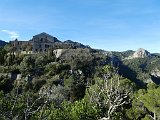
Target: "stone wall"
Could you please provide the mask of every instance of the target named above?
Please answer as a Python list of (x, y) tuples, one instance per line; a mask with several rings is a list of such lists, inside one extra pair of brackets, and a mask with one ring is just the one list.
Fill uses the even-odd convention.
[(18, 41), (18, 39), (14, 40), (15, 41), (10, 41), (11, 46), (13, 46), (16, 52), (17, 51), (22, 51), (20, 52), (24, 51), (23, 55), (24, 54), (28, 54), (24, 52), (28, 51), (32, 51), (32, 53), (46, 52), (53, 47), (55, 42), (60, 42), (57, 38), (52, 36), (48, 34), (43, 32), (43, 33), (33, 36), (33, 38), (31, 40), (27, 41)]

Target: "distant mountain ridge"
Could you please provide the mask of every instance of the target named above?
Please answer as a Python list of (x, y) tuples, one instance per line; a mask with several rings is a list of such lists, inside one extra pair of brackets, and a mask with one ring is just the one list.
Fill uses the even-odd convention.
[(0, 47), (2, 47), (6, 45), (7, 43), (8, 45), (8, 43), (2, 40), (0, 40)]
[(80, 48), (91, 48), (89, 46), (81, 44), (82, 43), (71, 41), (73, 40), (67, 40), (62, 43), (67, 44), (68, 44), (75, 47)]
[(151, 53), (143, 48), (139, 48), (139, 49), (135, 51), (131, 50), (129, 50), (122, 52), (114, 52), (116, 51), (111, 52), (113, 56), (115, 56), (122, 60), (129, 59), (141, 58), (150, 57), (156, 57), (154, 56), (160, 57), (160, 53)]
[(106, 52), (106, 56), (107, 54), (110, 58), (111, 57), (112, 62), (115, 66), (119, 68), (119, 74), (131, 80), (140, 85), (147, 83), (153, 82), (157, 84), (160, 84), (160, 53), (151, 53), (148, 51), (142, 48), (137, 49), (139, 50), (134, 51), (130, 50), (122, 52)]

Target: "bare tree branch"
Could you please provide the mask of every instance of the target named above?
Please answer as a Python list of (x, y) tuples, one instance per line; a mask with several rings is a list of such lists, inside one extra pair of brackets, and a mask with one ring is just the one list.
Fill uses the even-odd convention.
[(102, 106), (108, 109), (108, 110), (105, 117), (104, 117), (99, 120), (111, 120), (111, 118), (114, 112), (116, 112), (118, 108), (122, 107), (124, 104), (128, 104), (129, 103), (127, 99), (129, 97), (130, 91), (126, 92), (122, 92), (121, 88), (120, 87), (120, 76), (116, 74), (115, 75), (113, 78), (109, 79), (111, 77), (111, 73), (107, 73), (109, 74), (104, 74), (103, 81), (103, 83), (99, 83), (100, 81), (99, 79), (96, 84), (92, 86), (92, 84), (87, 90), (90, 97), (90, 102), (96, 103), (98, 106)]

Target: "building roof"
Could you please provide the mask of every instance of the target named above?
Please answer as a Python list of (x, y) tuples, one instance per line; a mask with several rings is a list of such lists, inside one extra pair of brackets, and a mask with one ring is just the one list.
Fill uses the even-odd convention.
[(35, 35), (32, 37), (42, 36), (46, 36), (56, 38), (54, 37), (53, 36), (48, 34), (49, 33), (42, 32), (42, 33)]
[(48, 33), (43, 32), (39, 34), (33, 36), (33, 38), (38, 37), (42, 37), (42, 36), (53, 39), (54, 42), (62, 42), (60, 41), (55, 37), (53, 37), (53, 36), (48, 34)]

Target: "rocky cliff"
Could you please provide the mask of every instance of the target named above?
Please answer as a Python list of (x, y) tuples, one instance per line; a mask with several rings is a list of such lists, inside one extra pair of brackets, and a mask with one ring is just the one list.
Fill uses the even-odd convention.
[(126, 58), (124, 59), (128, 59), (141, 58), (150, 57), (151, 56), (150, 52), (149, 52), (146, 50), (142, 48), (139, 48), (138, 50), (133, 53), (133, 54)]
[(160, 70), (156, 68), (151, 72), (151, 75), (155, 77), (160, 78)]
[(151, 54), (146, 50), (142, 48), (140, 48), (133, 54), (132, 58), (142, 58), (151, 56)]

